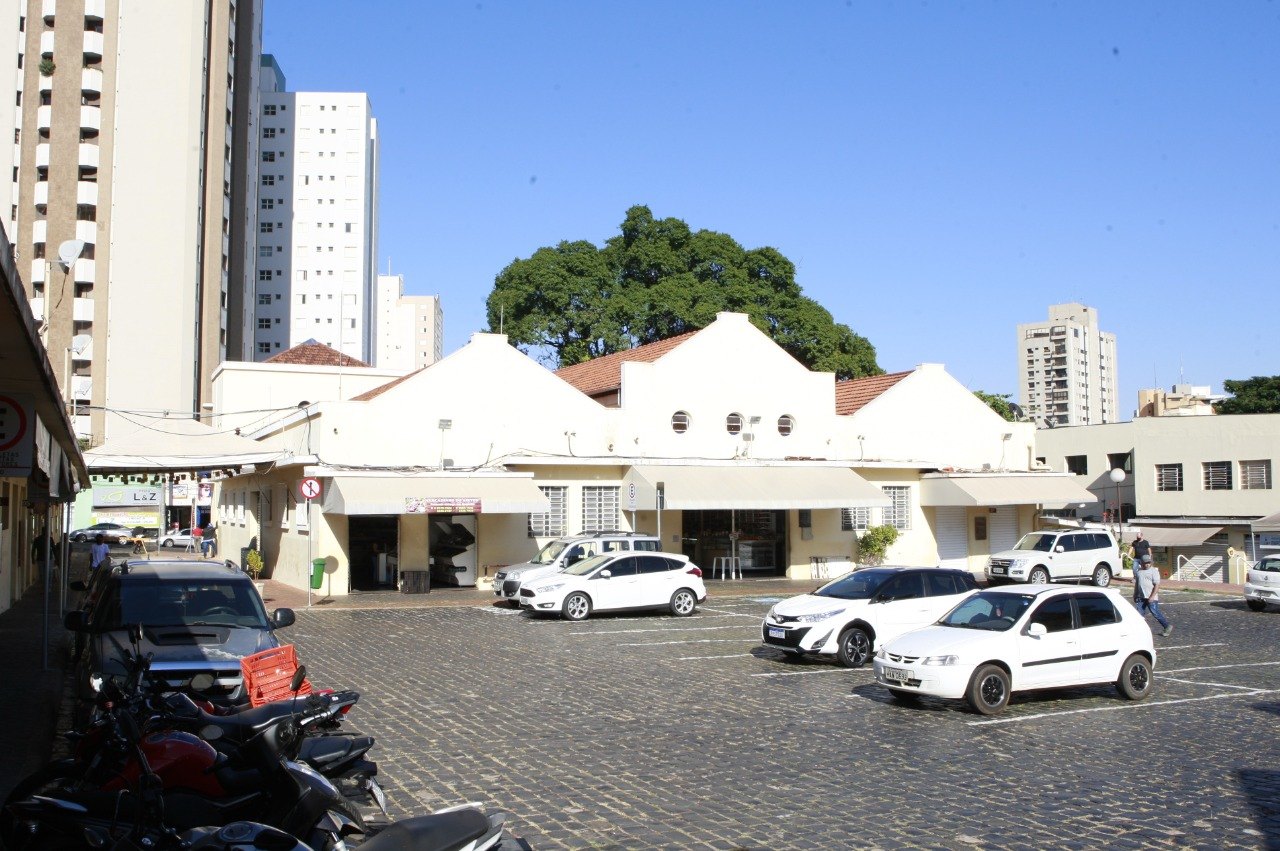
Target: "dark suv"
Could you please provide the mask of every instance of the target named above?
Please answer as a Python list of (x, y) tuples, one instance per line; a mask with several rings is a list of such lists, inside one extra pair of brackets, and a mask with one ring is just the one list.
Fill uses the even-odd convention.
[(142, 626), (141, 653), (152, 653), (151, 674), (173, 688), (184, 688), (193, 676), (204, 673), (214, 676), (214, 688), (203, 695), (233, 704), (244, 697), (240, 658), (280, 644), (273, 631), (294, 623), (294, 612), (284, 607), (268, 615), (249, 575), (226, 563), (156, 560), (129, 562), (96, 579), (91, 609), (68, 612), (66, 628), (87, 635), (76, 672), (76, 694), (79, 701), (90, 702), (103, 677), (125, 674), (124, 655), (130, 648), (128, 630), (132, 625)]

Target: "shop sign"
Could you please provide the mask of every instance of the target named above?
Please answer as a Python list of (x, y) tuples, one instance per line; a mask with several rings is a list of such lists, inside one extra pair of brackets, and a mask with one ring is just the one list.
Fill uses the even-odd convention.
[(153, 488), (117, 487), (113, 488), (94, 487), (93, 492), (93, 503), (95, 507), (118, 507), (139, 508), (158, 507), (160, 503), (160, 490)]
[(19, 394), (0, 393), (0, 477), (24, 478), (30, 475), (35, 444), (35, 414), (31, 397)]
[(1280, 534), (1266, 533), (1257, 533), (1257, 542), (1259, 547), (1268, 548), (1280, 548)]
[(405, 514), (481, 514), (481, 499), (465, 497), (405, 497)]
[(122, 510), (95, 511), (92, 516), (94, 523), (105, 522), (117, 523), (127, 527), (159, 527), (157, 504), (155, 511), (145, 512)]

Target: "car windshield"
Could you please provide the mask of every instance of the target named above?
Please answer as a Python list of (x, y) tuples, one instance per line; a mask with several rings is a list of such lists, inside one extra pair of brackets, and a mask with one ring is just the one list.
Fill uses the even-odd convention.
[(1255, 565), (1255, 570), (1266, 572), (1280, 572), (1280, 558), (1264, 558)]
[(116, 582), (95, 611), (94, 630), (114, 630), (137, 624), (152, 627), (198, 625), (220, 625), (264, 629), (269, 629), (267, 616), (261, 600), (251, 582), (226, 580), (135, 580)]
[(552, 541), (545, 546), (531, 561), (532, 564), (552, 564), (560, 554), (567, 546), (566, 542), (556, 541)]
[(897, 574), (894, 570), (868, 569), (847, 574), (832, 581), (813, 592), (814, 596), (853, 600), (870, 599), (889, 578)]
[(566, 574), (578, 576), (585, 576), (589, 574), (605, 563), (612, 560), (615, 554), (609, 553), (595, 556), (579, 561), (561, 571)]
[(1036, 595), (997, 591), (983, 591), (966, 598), (939, 621), (940, 625), (959, 628), (995, 631), (1006, 631), (1016, 623), (1033, 603)]
[(1029, 533), (1022, 538), (1017, 544), (1014, 549), (1019, 550), (1029, 550), (1043, 552), (1051, 552), (1056, 536), (1052, 534), (1033, 533)]

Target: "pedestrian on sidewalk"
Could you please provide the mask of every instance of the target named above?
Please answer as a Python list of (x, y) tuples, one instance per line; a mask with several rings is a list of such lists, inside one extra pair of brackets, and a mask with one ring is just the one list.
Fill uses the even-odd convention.
[(187, 543), (183, 551), (195, 552), (202, 547), (203, 530), (198, 522), (191, 528)]
[(1141, 602), (1137, 607), (1140, 614), (1145, 617), (1146, 612), (1150, 611), (1162, 628), (1161, 636), (1169, 636), (1174, 629), (1160, 609), (1158, 597), (1158, 589), (1160, 582), (1160, 576), (1149, 555), (1145, 555), (1140, 570), (1136, 573), (1135, 583), (1138, 587), (1141, 595)]
[(1132, 558), (1132, 568), (1134, 579), (1134, 602), (1137, 606), (1141, 601), (1137, 579), (1137, 575), (1143, 563), (1151, 560), (1150, 544), (1143, 536), (1141, 530), (1136, 530), (1135, 538), (1130, 547), (1129, 553)]
[(203, 556), (207, 558), (216, 553), (216, 524), (211, 522), (202, 532), (201, 551)]

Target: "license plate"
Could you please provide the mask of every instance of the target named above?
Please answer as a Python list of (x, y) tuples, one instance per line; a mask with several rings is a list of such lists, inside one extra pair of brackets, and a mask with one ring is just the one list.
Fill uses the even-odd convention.
[(1007, 569), (1003, 567), (991, 567), (991, 574), (1005, 574)]
[(773, 638), (777, 638), (781, 639), (786, 637), (786, 631), (782, 629), (774, 628), (769, 628), (768, 633), (769, 637)]
[(376, 779), (370, 777), (367, 782), (368, 784), (368, 790), (377, 805), (382, 812), (384, 816), (388, 816), (385, 794)]
[(910, 678), (910, 671), (903, 669), (889, 667), (885, 667), (881, 669), (884, 680), (904, 683), (908, 682)]

